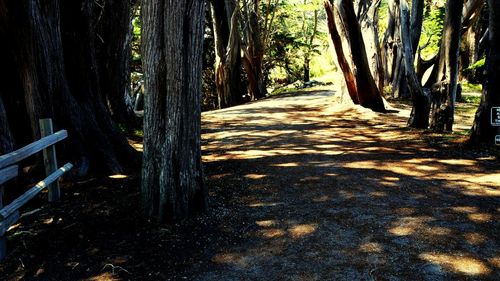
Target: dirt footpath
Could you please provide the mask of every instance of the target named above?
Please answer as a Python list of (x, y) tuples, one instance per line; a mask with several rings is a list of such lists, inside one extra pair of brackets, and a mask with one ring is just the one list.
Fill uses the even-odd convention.
[[(460, 149), (454, 140), (462, 134), (438, 135), (406, 128), (406, 121), (409, 111), (405, 107), (397, 113), (377, 114), (359, 107), (336, 103), (331, 91), (314, 91), (284, 95), (229, 109), (204, 113), (203, 118), (203, 157), (206, 183), (210, 193), (210, 211), (205, 215), (173, 225), (161, 225), (145, 220), (141, 213), (140, 175), (115, 175), (63, 184), (61, 202), (49, 205), (44, 195), (36, 197), (22, 212), (26, 214), (7, 234), (8, 257), (0, 264), (0, 280), (112, 281), (119, 280), (260, 280), (500, 280), (500, 163), (487, 152)], [(470, 117), (457, 118), (457, 128), (470, 128)], [(139, 150), (142, 146), (140, 140), (131, 143)]]
[(209, 266), (194, 266), (187, 274), (189, 280), (500, 280), (500, 165), (494, 158), (482, 153), (459, 149), (453, 145), (426, 140), (426, 133), (405, 128), (407, 110), (388, 114), (379, 114), (347, 105), (335, 105), (330, 91), (291, 94), (246, 105), (204, 114), (204, 162), (212, 199), (229, 202), (223, 207), (214, 207), (221, 218), (220, 232), (241, 235), (236, 243), (208, 252)]

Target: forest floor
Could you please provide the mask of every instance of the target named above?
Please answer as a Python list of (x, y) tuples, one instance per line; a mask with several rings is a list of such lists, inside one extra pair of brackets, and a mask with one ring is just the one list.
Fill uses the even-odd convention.
[(381, 114), (347, 104), (334, 102), (334, 91), (321, 89), (284, 94), (238, 107), (204, 113), (203, 118), (203, 157), (206, 181), (210, 194), (210, 211), (202, 217), (171, 226), (160, 226), (142, 220), (139, 211), (138, 177), (133, 175), (114, 176), (65, 185), (63, 202), (51, 207), (40, 198), (28, 207), (39, 211), (24, 217), (8, 234), (9, 256), (0, 266), (0, 279), (7, 280), (500, 280), (500, 163), (497, 151), (473, 150), (462, 145), (473, 118), (467, 104), (461, 104), (455, 134), (439, 134), (406, 128), (409, 106), (399, 103), (393, 113)]

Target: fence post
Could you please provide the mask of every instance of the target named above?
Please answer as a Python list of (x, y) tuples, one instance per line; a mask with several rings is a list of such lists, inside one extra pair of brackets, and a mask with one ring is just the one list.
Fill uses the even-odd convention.
[[(48, 147), (43, 150), (44, 166), (45, 166), (46, 176), (50, 175), (57, 170), (57, 161), (56, 156), (55, 145), (53, 145)], [(43, 119), (39, 120), (40, 130), (42, 138), (53, 134), (53, 128), (52, 121), (49, 117), (48, 119)], [(58, 180), (48, 186), (48, 202), (54, 202), (60, 199), (60, 190)]]

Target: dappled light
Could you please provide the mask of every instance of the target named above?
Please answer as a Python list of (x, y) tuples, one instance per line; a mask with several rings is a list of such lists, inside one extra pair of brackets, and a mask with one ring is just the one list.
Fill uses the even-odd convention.
[(114, 175), (110, 175), (109, 178), (112, 179), (125, 179), (129, 177), (126, 175), (120, 174), (116, 174)]
[(424, 253), (420, 255), (422, 259), (436, 264), (446, 269), (454, 272), (472, 276), (479, 275), (483, 275), (491, 273), (491, 269), (484, 263), (480, 260), (476, 258), (468, 256), (458, 256), (445, 254), (433, 253)]
[[(426, 144), (422, 139), (423, 134), (411, 129), (401, 129), (410, 112), (403, 107), (389, 114), (380, 114), (348, 104), (332, 103), (337, 93), (326, 90), (307, 92), (270, 98), (263, 103), (245, 105), (204, 114), (203, 159), (213, 172), (209, 174), (210, 184), (237, 196), (249, 211), (240, 208), (237, 215), (250, 221), (240, 245), (226, 248), (216, 255), (215, 261), (252, 278), (258, 276), (257, 269), (271, 272), (275, 276), (293, 273), (298, 251), (304, 258), (302, 276), (317, 276), (311, 280), (324, 280), (332, 276), (354, 280), (363, 279), (364, 270), (345, 269), (332, 273), (327, 269), (336, 265), (349, 263), (373, 269), (370, 274), (375, 280), (392, 276), (403, 276), (405, 280), (415, 280), (439, 278), (454, 280), (467, 276), (495, 277), (498, 269), (498, 233), (492, 230), (498, 228), (500, 185), (500, 168), (490, 156), (473, 152), (454, 153), (453, 148), (446, 149)], [(210, 272), (215, 276), (224, 276), (225, 268)], [(318, 268), (322, 273), (310, 272), (309, 268)], [(271, 265), (282, 264), (278, 268)]]

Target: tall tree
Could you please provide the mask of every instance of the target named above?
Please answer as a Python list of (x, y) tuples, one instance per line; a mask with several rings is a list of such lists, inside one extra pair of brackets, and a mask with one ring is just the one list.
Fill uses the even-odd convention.
[(476, 76), (477, 73), (475, 69), (467, 69), (476, 63), (480, 58), (480, 53), (479, 42), (485, 29), (483, 22), (481, 19), (483, 14), (487, 14), (487, 12), (483, 10), (485, 0), (469, 0), (465, 3), (462, 15), (462, 42), (460, 52), (461, 77), (470, 81), (477, 81)]
[(104, 0), (100, 1), (96, 1), (98, 13), (95, 21), (97, 38), (96, 43), (97, 52), (96, 53), (99, 66), (99, 77), (102, 87), (102, 93), (106, 100), (114, 120), (124, 126), (131, 128), (136, 126), (138, 122), (133, 110), (133, 105), (130, 84), (130, 72), (131, 50), (132, 30), (131, 17), (132, 8), (129, 1), (117, 0)]
[(265, 97), (267, 93), (266, 84), (266, 78), (264, 72), (264, 55), (271, 39), (271, 34), (278, 5), (281, 0), (268, 0), (263, 3), (259, 0), (245, 0), (241, 2), (243, 18), (242, 16), (243, 34), (242, 50), (243, 54), (242, 62), (246, 72), (249, 84), (249, 92), (251, 99), (259, 99)]
[(405, 79), (412, 98), (413, 104), (412, 110), (408, 124), (411, 127), (426, 129), (429, 124), (430, 102), (430, 95), (428, 91), (424, 91), (416, 74), (414, 66), (414, 56), (413, 47), (415, 38), (411, 31), (412, 24), (408, 21), (409, 15), (409, 10), (407, 0), (400, 0), (399, 6), (400, 8), (400, 27), (401, 41), (403, 52)]
[(439, 53), (439, 60), (437, 66), (437, 70), (432, 80), (437, 81), (432, 85), (433, 99), (432, 103), (431, 126), (434, 130), (441, 131), (443, 130), (452, 131), (454, 119), (455, 106), (458, 83), (458, 61), (461, 33), (461, 25), (462, 13), (464, 2), (463, 0), (447, 0), (445, 22), (444, 24)]
[(241, 80), (241, 70), (240, 41), (238, 4), (231, 0), (227, 1), (223, 1), (211, 0), (211, 11), (215, 42), (215, 52), (216, 56), (215, 69), (215, 81), (218, 99), (218, 108), (224, 108), (239, 104), (243, 102), (240, 88)]
[[(137, 156), (136, 151), (131, 148), (126, 139), (118, 130), (112, 120), (102, 95), (95, 52), (95, 25), (96, 15), (95, 2), (91, 0), (69, 1), (50, 0), (46, 1), (23, 1), (1, 0), (0, 13), (1, 38), (11, 38), (0, 42), (0, 46), (12, 59), (6, 60), (6, 68), (11, 70), (12, 74), (0, 77), (1, 84), (14, 91), (10, 93), (1, 92), (16, 146), (28, 139), (32, 141), (39, 138), (38, 120), (42, 118), (53, 118), (56, 128), (68, 128), (70, 138), (66, 144), (68, 157), (77, 165), (80, 174), (84, 174), (91, 168), (102, 171), (122, 172), (125, 164)], [(13, 124), (25, 119), (24, 115), (28, 116), (28, 122), (21, 127)], [(15, 113), (11, 108), (21, 109)]]
[(382, 63), (384, 71), (385, 85), (390, 86), (394, 97), (401, 97), (402, 88), (401, 83), (404, 77), (404, 64), (402, 54), (403, 51), (401, 47), (400, 16), (399, 1), (395, 0), (388, 0), (388, 24), (384, 36), (381, 51)]
[(378, 13), (381, 0), (377, 0), (373, 1), (369, 0), (359, 0), (358, 4), (357, 15), (362, 32), (363, 40), (365, 44), (368, 60), (372, 76), (374, 79), (379, 91), (382, 92), (384, 87), (384, 74), (381, 55), (381, 49), (379, 39), (378, 24), (379, 18)]
[[(338, 60), (345, 78), (350, 95), (354, 103), (358, 103), (363, 106), (371, 109), (375, 111), (385, 111), (385, 109), (381, 95), (371, 73), (366, 54), (365, 46), (359, 23), (356, 16), (352, 1), (342, 0), (335, 0), (333, 5), (329, 2), (325, 0), (325, 7), (328, 19), (328, 24), (333, 43), (335, 47)], [(346, 35), (340, 37), (340, 32)]]
[(500, 21), (500, 0), (488, 0), (489, 20), (489, 39), (487, 56), (486, 60), (487, 74), (485, 82), (483, 86), (483, 91), (480, 105), (476, 113), (473, 127), (472, 128), (471, 141), (477, 144), (483, 143), (493, 145), (495, 140), (495, 136), (500, 135), (500, 127), (494, 127), (491, 123), (491, 107), (500, 107)]
[[(302, 15), (302, 35), (304, 41), (303, 44), (305, 48), (304, 53), (304, 67), (303, 65), (304, 70), (303, 81), (308, 83), (310, 80), (310, 66), (311, 56), (314, 50), (314, 40), (317, 35), (318, 31), (318, 10), (314, 9), (312, 12), (312, 21), (310, 24), (309, 19), (310, 15), (305, 6)], [(304, 0), (304, 6), (308, 5), (308, 0)]]
[(200, 108), (203, 37), (204, 3), (200, 0), (167, 1), (144, 0), (142, 6), (143, 41), (142, 48), (145, 84), (144, 147), (142, 183), (142, 196), (145, 214), (160, 221), (171, 221), (180, 220), (204, 210), (207, 205), (207, 195), (203, 180), (201, 157), (201, 112)]

